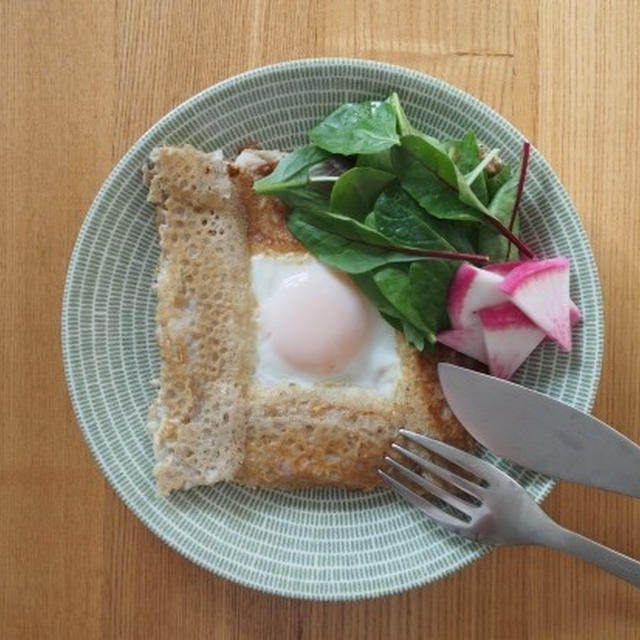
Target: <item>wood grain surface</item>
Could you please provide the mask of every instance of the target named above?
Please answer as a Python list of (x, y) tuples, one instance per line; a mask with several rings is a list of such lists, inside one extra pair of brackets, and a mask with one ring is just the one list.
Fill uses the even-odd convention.
[[(101, 476), (76, 425), (63, 378), (60, 343), (60, 309), (66, 266), (79, 226), (96, 191), (120, 156), (158, 118), (195, 92), (238, 72), (276, 61), (311, 56), (355, 56), (391, 62), (427, 72), (463, 88), (498, 110), (528, 136), (549, 160), (570, 193), (591, 238), (603, 284), (606, 316), (606, 354), (595, 414), (640, 441), (640, 64), (640, 4), (635, 0), (540, 0), (374, 1), (335, 0), (313, 1), (0, 0), (0, 375), (0, 638), (187, 638), (308, 640), (406, 638), (640, 638), (640, 592), (585, 564), (551, 551), (528, 548), (501, 549), (437, 584), (392, 597), (353, 603), (305, 603), (252, 592), (199, 569), (160, 542), (126, 509)], [(640, 558), (640, 501), (562, 483), (544, 505), (562, 524)]]

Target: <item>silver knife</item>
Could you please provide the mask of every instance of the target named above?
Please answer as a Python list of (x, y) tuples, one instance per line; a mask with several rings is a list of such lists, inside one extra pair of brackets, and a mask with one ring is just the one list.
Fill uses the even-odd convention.
[(438, 368), (441, 385), (446, 399), (453, 413), (474, 438), (491, 451), (518, 464), (547, 475), (640, 498), (640, 447), (605, 423), (550, 397), (516, 384), (454, 365), (441, 363)]

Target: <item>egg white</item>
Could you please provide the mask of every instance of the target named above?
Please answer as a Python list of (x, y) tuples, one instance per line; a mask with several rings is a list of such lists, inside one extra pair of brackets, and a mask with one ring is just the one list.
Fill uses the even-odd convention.
[(251, 285), (257, 304), (256, 315), (256, 339), (257, 361), (253, 382), (263, 386), (298, 385), (305, 388), (331, 386), (361, 391), (366, 390), (387, 398), (393, 397), (400, 374), (400, 359), (397, 348), (395, 331), (381, 317), (371, 303), (365, 301), (367, 313), (371, 314), (367, 335), (357, 354), (339, 370), (326, 374), (303, 370), (282, 359), (275, 350), (264, 329), (263, 319), (265, 307), (270, 299), (285, 280), (300, 273), (307, 267), (318, 262), (309, 254), (286, 254), (274, 255), (258, 254), (251, 257)]

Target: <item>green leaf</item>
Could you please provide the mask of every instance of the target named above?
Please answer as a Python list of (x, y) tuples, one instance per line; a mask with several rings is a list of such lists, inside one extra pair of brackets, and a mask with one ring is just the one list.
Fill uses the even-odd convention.
[(483, 214), (461, 201), (457, 191), (446, 183), (433, 171), (417, 160), (404, 149), (394, 149), (392, 156), (396, 172), (404, 189), (429, 213), (437, 218), (473, 222), (482, 222)]
[[(461, 140), (452, 140), (447, 142), (448, 153), (462, 174), (467, 175), (482, 162), (481, 151), (473, 131), (468, 131)], [(480, 175), (470, 184), (471, 188), (481, 202), (486, 205), (489, 200), (487, 189), (487, 182), (485, 173), (483, 170)]]
[(379, 313), (387, 323), (394, 328), (397, 332), (403, 333), (403, 324), (402, 320), (398, 317), (392, 316), (382, 312)]
[(478, 253), (476, 248), (477, 242), (477, 236), (480, 226), (473, 223), (469, 223), (443, 220), (435, 220), (434, 222), (437, 226), (439, 233), (458, 251), (466, 253)]
[(371, 211), (365, 218), (363, 222), (365, 226), (375, 229), (376, 228), (375, 219), (375, 211)]
[(387, 248), (397, 248), (398, 243), (394, 243), (377, 229), (369, 227), (354, 219), (343, 215), (315, 209), (308, 209), (300, 208), (296, 211), (303, 211), (308, 221), (318, 228), (332, 233), (336, 233), (350, 240), (353, 240)]
[(386, 101), (391, 105), (396, 115), (398, 133), (402, 136), (406, 135), (410, 135), (415, 133), (419, 133), (410, 123), (405, 113), (397, 93), (393, 91)]
[[(440, 260), (429, 260), (422, 262), (413, 262), (409, 267), (391, 266), (378, 269), (373, 276), (373, 283), (367, 279), (366, 286), (371, 300), (382, 312), (394, 319), (398, 319), (399, 312), (403, 331), (409, 343), (421, 350), (425, 348), (425, 343), (434, 344), (437, 332), (448, 326), (449, 321), (446, 309), (449, 285), (460, 263)], [(391, 312), (388, 307), (389, 302), (393, 307)], [(372, 289), (376, 294), (371, 294)], [(380, 295), (384, 298), (381, 302)], [(397, 321), (394, 325), (397, 329)]]
[(487, 179), (487, 186), (489, 198), (492, 199), (500, 188), (510, 179), (511, 175), (511, 169), (509, 166), (505, 165), (497, 174)]
[(385, 267), (376, 271), (373, 277), (375, 283), (379, 288), (382, 294), (393, 306), (407, 320), (415, 327), (425, 332), (429, 331), (413, 304), (411, 294), (411, 285), (408, 271), (397, 267)]
[(489, 205), (489, 210), (493, 216), (500, 220), (503, 224), (508, 225), (514, 207), (517, 194), (518, 179), (514, 176), (506, 181), (500, 188), (492, 199)]
[(403, 136), (401, 139), (401, 146), (424, 165), (439, 176), (445, 183), (454, 188), (458, 188), (458, 181), (455, 164), (446, 152), (442, 144), (435, 139), (423, 134)]
[[(435, 145), (424, 136), (404, 136), (402, 140), (402, 146), (406, 148), (424, 163), (430, 162), (432, 170), (437, 171), (440, 178), (451, 173), (447, 167), (444, 156), (448, 157), (442, 150), (442, 145)], [(485, 216), (495, 218), (501, 222), (504, 227), (504, 222), (499, 215), (501, 208), (496, 206), (489, 208), (480, 201), (468, 185), (459, 169), (449, 158), (457, 182), (458, 196), (462, 202), (476, 209)], [(499, 243), (505, 246), (505, 253), (508, 240), (501, 241), (497, 240), (498, 234), (488, 219), (483, 218), (484, 226), (488, 226), (491, 232), (483, 232), (482, 237), (486, 236), (486, 245), (492, 250), (487, 254), (493, 257), (498, 249), (495, 245)], [(482, 246), (478, 249), (483, 253), (487, 253)], [(517, 228), (514, 227), (514, 233), (517, 234)], [(492, 202), (498, 194), (497, 191)], [(506, 187), (502, 185), (501, 189)]]
[(485, 170), (490, 163), (495, 160), (500, 150), (496, 148), (491, 150), (490, 152), (487, 152), (475, 168), (464, 176), (468, 185), (472, 186), (477, 180), (485, 175)]
[(309, 169), (326, 159), (329, 155), (326, 151), (313, 145), (307, 145), (297, 149), (283, 158), (278, 164), (272, 173), (254, 183), (254, 189), (257, 193), (275, 195), (290, 189), (307, 186), (309, 178)]
[[(328, 223), (319, 218), (317, 211), (302, 209), (294, 209), (288, 217), (288, 227), (291, 232), (312, 254), (325, 263), (349, 274), (356, 274), (366, 272), (387, 264), (394, 263), (411, 262), (422, 258), (414, 255), (400, 253), (383, 246), (374, 246), (345, 237), (338, 232), (327, 230)], [(364, 225), (360, 225), (365, 229), (373, 231)], [(344, 218), (347, 222), (355, 222), (350, 219)]]
[(340, 106), (309, 132), (309, 137), (313, 143), (329, 152), (346, 155), (367, 154), (374, 154), (385, 150), (399, 143), (399, 137), (397, 133), (397, 120), (396, 113), (392, 105), (388, 102), (371, 101), (362, 103), (347, 103)]
[[(510, 243), (504, 236), (488, 226), (483, 226), (480, 230), (478, 236), (478, 248), (480, 252), (487, 255), (494, 261), (501, 261), (509, 259), (518, 259), (518, 249), (512, 245), (509, 250), (509, 255), (506, 254)], [(518, 181), (516, 177), (511, 177), (501, 186), (492, 199), (488, 207), (491, 214), (508, 227), (516, 199)], [(519, 221), (516, 217), (513, 232), (519, 234)]]
[(374, 154), (361, 154), (357, 156), (356, 166), (363, 167), (369, 167), (389, 172), (393, 172), (393, 168), (391, 160), (391, 148)]
[(310, 168), (309, 173), (309, 181), (312, 182), (315, 180), (333, 180), (334, 182), (345, 172), (353, 167), (354, 163), (353, 159), (345, 156), (333, 154), (328, 156), (321, 162)]
[(425, 347), (425, 334), (405, 319), (401, 320), (401, 329), (408, 343), (420, 351), (423, 351)]
[(390, 185), (378, 198), (373, 211), (375, 226), (382, 234), (391, 240), (407, 246), (412, 246), (427, 249), (436, 249), (453, 250), (453, 245), (440, 235), (435, 219), (427, 215), (411, 197), (399, 185)]
[[(365, 272), (367, 273), (353, 274), (350, 276), (356, 285), (360, 290), (372, 303), (382, 315), (394, 318), (397, 320), (401, 318), (401, 314), (385, 297), (380, 290), (374, 279), (374, 272)], [(395, 329), (398, 326), (393, 325)], [(400, 331), (403, 331), (400, 325)]]
[(397, 184), (391, 184), (381, 194), (375, 204), (373, 212), (366, 218), (366, 226), (373, 226), (392, 242), (405, 246), (424, 249), (443, 250), (455, 250), (474, 253), (475, 249), (465, 234), (466, 229), (461, 225), (437, 219), (425, 212), (414, 199)]
[(291, 208), (300, 207), (311, 208), (325, 210), (329, 208), (329, 193), (324, 189), (312, 186), (289, 188), (272, 192), (268, 194), (277, 197)]
[(473, 131), (468, 131), (462, 139), (456, 139), (448, 140), (443, 143), (450, 157), (464, 175), (468, 173), (481, 161), (480, 152), (480, 148), (478, 144)]
[(442, 144), (430, 137), (421, 135), (402, 136), (401, 143), (403, 148), (407, 150), (417, 159), (434, 172), (451, 187), (457, 189), (459, 199), (465, 204), (483, 213), (488, 214), (487, 208), (477, 197), (452, 159), (446, 152)]
[(449, 326), (449, 319), (447, 311), (447, 302), (450, 283), (460, 263), (455, 261), (437, 260), (412, 263), (409, 270), (409, 278), (411, 286), (411, 301), (424, 323), (429, 329), (435, 340), (435, 333)]
[(380, 193), (388, 183), (395, 179), (394, 174), (367, 167), (355, 167), (342, 174), (333, 187), (331, 193), (330, 204), (331, 210), (362, 221), (372, 209), (375, 202)]

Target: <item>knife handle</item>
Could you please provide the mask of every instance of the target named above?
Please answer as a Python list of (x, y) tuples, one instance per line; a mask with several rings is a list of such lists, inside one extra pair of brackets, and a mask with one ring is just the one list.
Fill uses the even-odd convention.
[(640, 563), (632, 558), (605, 546), (559, 525), (550, 519), (536, 536), (535, 543), (548, 546), (575, 556), (600, 568), (640, 588)]

